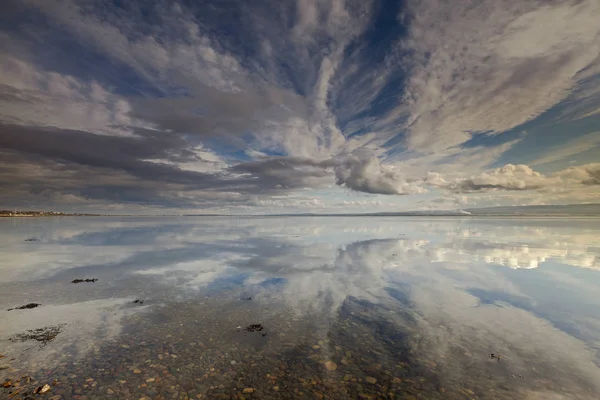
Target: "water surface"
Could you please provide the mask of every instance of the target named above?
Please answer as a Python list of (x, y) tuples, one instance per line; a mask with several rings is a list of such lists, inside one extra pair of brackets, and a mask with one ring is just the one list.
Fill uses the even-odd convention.
[[(600, 398), (600, 219), (403, 218), (341, 217), (311, 218), (127, 218), (42, 218), (0, 219), (0, 347), (1, 381), (29, 374), (36, 380), (13, 398), (17, 398), (36, 385), (57, 381), (46, 396), (87, 399), (286, 398), (569, 399)], [(52, 326), (60, 333), (46, 341), (18, 340), (21, 333)], [(35, 309), (5, 311), (32, 302), (42, 304)], [(98, 278), (94, 283), (71, 283), (73, 279)], [(0, 389), (1, 398), (16, 388)], [(253, 324), (261, 326), (249, 332), (245, 329)]]

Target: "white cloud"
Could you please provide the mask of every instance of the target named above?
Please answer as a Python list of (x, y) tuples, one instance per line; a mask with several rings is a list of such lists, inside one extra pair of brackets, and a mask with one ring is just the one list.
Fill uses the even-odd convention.
[[(162, 16), (164, 25), (157, 29), (153, 30), (153, 34), (139, 34), (128, 36), (139, 28), (133, 20), (123, 20), (116, 14), (105, 18), (88, 12), (73, 1), (53, 1), (26, 0), (33, 6), (48, 15), (78, 38), (98, 50), (129, 66), (160, 88), (166, 89), (172, 85), (173, 78), (178, 75), (191, 77), (205, 85), (224, 91), (236, 92), (240, 90), (234, 79), (242, 79), (243, 70), (236, 59), (225, 52), (219, 51), (210, 38), (202, 34), (190, 15), (185, 13), (180, 8), (165, 9)], [(183, 38), (165, 37), (167, 28), (172, 28), (177, 26), (187, 33)]]
[(165, 159), (147, 159), (142, 161), (151, 162), (176, 166), (178, 168), (185, 171), (191, 171), (205, 173), (215, 173), (222, 172), (227, 167), (227, 163), (223, 159), (213, 152), (205, 148), (201, 145), (189, 149), (192, 160), (187, 161), (177, 162)]
[(451, 181), (445, 180), (441, 174), (435, 173), (431, 173), (426, 179), (427, 182), (435, 186), (441, 187), (456, 192), (471, 192), (493, 190), (533, 190), (562, 185), (565, 182), (559, 177), (547, 177), (540, 173), (533, 170), (528, 165), (516, 165), (508, 164), (502, 167), (497, 168), (489, 172), (485, 172), (465, 178), (456, 179)]
[(581, 183), (585, 185), (600, 185), (600, 163), (592, 163), (568, 168), (562, 171), (557, 172), (555, 176), (563, 177), (567, 179), (571, 179)]
[(387, 165), (382, 165), (376, 157), (370, 157), (350, 156), (335, 167), (336, 183), (353, 190), (371, 193), (400, 195), (425, 193), (428, 191), (421, 186), (419, 182), (412, 182), (401, 175), (393, 166)]
[(130, 115), (131, 107), (127, 100), (110, 92), (95, 81), (85, 82), (68, 75), (45, 71), (41, 71), (28, 62), (14, 58), (9, 55), (1, 55), (0, 60), (0, 85), (4, 94), (0, 99), (0, 119), (6, 122), (24, 125), (43, 126), (88, 131), (100, 134), (117, 135), (130, 135), (133, 127), (151, 127), (147, 123), (137, 120)]
[(577, 84), (578, 72), (595, 62), (600, 48), (600, 25), (594, 22), (600, 15), (600, 4), (594, 0), (565, 2), (561, 4), (536, 1), (486, 1), (477, 3), (431, 0), (408, 3), (414, 17), (411, 21), (410, 42), (412, 69), (406, 98), (410, 109), (409, 128), (406, 143), (410, 148), (425, 152), (438, 151), (461, 144), (470, 138), (472, 132), (502, 132), (528, 121), (564, 99)]

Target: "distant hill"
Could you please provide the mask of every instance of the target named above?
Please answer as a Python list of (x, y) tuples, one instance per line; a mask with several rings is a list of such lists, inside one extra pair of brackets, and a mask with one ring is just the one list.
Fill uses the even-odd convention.
[(600, 217), (600, 204), (573, 204), (569, 205), (542, 205), (520, 206), (487, 207), (483, 208), (472, 208), (460, 210), (425, 210), (411, 211), (389, 212), (365, 213), (318, 214), (314, 213), (289, 214), (267, 215), (272, 217), (277, 216), (295, 216), (299, 217), (306, 216), (316, 216), (320, 217), (333, 216), (361, 217), (370, 216), (458, 216), (562, 216), (596, 216)]
[(600, 204), (572, 204), (568, 205), (541, 205), (519, 206), (492, 207), (480, 208), (473, 208), (464, 210), (472, 215), (481, 216), (516, 216), (520, 215), (539, 216), (600, 216)]

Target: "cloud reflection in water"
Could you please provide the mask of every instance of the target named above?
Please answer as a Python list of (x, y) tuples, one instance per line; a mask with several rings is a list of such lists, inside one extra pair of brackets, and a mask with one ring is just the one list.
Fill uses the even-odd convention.
[[(4, 308), (35, 300), (45, 305), (35, 311), (35, 325), (5, 311), (0, 314), (1, 337), (38, 325), (61, 321), (70, 324), (69, 343), (80, 341), (83, 353), (92, 332), (102, 331), (101, 339), (118, 338), (122, 315), (151, 310), (151, 306), (137, 309), (122, 306), (135, 296), (152, 299), (155, 305), (219, 293), (224, 296), (250, 292), (257, 303), (269, 307), (281, 307), (297, 318), (318, 316), (325, 321), (335, 321), (349, 300), (373, 304), (373, 310), (409, 311), (412, 319), (400, 328), (408, 333), (407, 342), (422, 359), (436, 360), (445, 379), (458, 379), (477, 370), (484, 375), (488, 372), (489, 352), (501, 353), (511, 368), (505, 375), (523, 375), (535, 380), (553, 379), (574, 395), (579, 387), (587, 393), (600, 392), (599, 350), (600, 346), (600, 220), (532, 220), (388, 218), (352, 218), (122, 219), (73, 219), (0, 222), (3, 258), (0, 262), (0, 302)], [(64, 284), (77, 277), (98, 277), (99, 282), (84, 289)], [(24, 242), (34, 230), (40, 241), (33, 244)], [(78, 336), (74, 327), (83, 322), (87, 329)], [(530, 396), (543, 396), (538, 386)]]

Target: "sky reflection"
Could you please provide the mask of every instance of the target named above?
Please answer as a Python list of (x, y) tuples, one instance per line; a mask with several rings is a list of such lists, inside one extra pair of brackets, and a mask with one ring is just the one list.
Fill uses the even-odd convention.
[[(433, 218), (207, 218), (185, 219), (136, 218), (84, 218), (0, 220), (0, 241), (3, 255), (0, 261), (0, 336), (3, 342), (15, 333), (45, 325), (67, 323), (65, 333), (43, 351), (50, 355), (67, 346), (82, 355), (101, 340), (118, 340), (124, 317), (149, 312), (174, 302), (210, 298), (230, 299), (250, 295), (258, 305), (284, 311), (297, 320), (308, 317), (331, 322), (340, 316), (349, 300), (372, 305), (374, 315), (384, 309), (392, 315), (411, 315), (397, 327), (407, 333), (407, 343), (422, 359), (437, 360), (440, 375), (449, 380), (468, 374), (490, 375), (488, 353), (502, 353), (508, 369), (502, 376), (521, 375), (530, 378), (529, 386), (522, 391), (532, 398), (543, 395), (544, 380), (552, 379), (571, 395), (600, 392), (600, 257), (600, 220), (524, 220)], [(43, 304), (38, 309), (8, 312), (4, 310), (33, 301)], [(72, 285), (72, 278), (99, 278), (98, 283)], [(147, 301), (143, 307), (133, 307), (130, 302), (138, 297)], [(44, 363), (41, 353), (35, 353), (38, 363)]]

